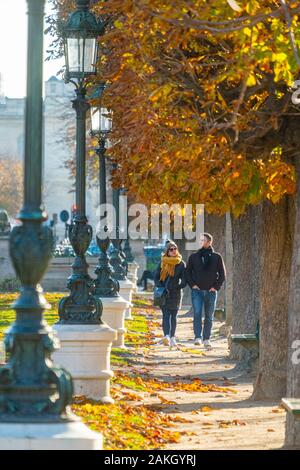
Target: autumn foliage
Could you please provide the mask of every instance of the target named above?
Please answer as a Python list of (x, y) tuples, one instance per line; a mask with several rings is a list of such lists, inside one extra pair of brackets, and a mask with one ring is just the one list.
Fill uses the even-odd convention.
[[(94, 12), (110, 19), (106, 34), (99, 39), (102, 53), (99, 62), (99, 73), (96, 81), (107, 81), (104, 104), (112, 110), (114, 126), (110, 154), (120, 165), (114, 176), (115, 185), (123, 184), (137, 199), (146, 202), (205, 202), (207, 210), (222, 213), (229, 209), (239, 215), (248, 204), (256, 204), (266, 198), (276, 203), (285, 194), (292, 194), (295, 189), (295, 173), (292, 165), (296, 147), (287, 142), (285, 133), (290, 121), (298, 118), (298, 109), (292, 105), (290, 88), (297, 75), (300, 61), (298, 57), (299, 34), (298, 29), (300, 6), (299, 1), (253, 0), (243, 2), (232, 0), (175, 0), (171, 2), (160, 0), (110, 0), (92, 2)], [(72, 2), (60, 2), (61, 11), (65, 15)]]
[(0, 158), (0, 209), (6, 209), (10, 216), (15, 216), (17, 213), (21, 205), (22, 197), (23, 180), (22, 175), (23, 174), (22, 167), (22, 162), (14, 159), (6, 158)]

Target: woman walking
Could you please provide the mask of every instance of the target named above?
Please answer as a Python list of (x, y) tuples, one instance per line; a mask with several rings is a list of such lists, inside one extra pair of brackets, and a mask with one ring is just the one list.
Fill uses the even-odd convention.
[(165, 305), (161, 308), (163, 316), (163, 332), (164, 334), (163, 343), (168, 346), (176, 346), (175, 334), (177, 323), (177, 317), (178, 311), (181, 306), (182, 296), (182, 289), (186, 286), (185, 275), (185, 264), (180, 254), (176, 243), (172, 241), (168, 241), (165, 247), (165, 250), (162, 255), (160, 264), (158, 266), (155, 272), (154, 277), (155, 286), (160, 287), (165, 287), (167, 292)]

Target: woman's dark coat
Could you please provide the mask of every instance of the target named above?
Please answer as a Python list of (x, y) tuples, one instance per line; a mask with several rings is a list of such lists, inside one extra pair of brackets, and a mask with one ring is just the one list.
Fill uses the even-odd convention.
[(161, 263), (158, 266), (155, 272), (154, 277), (155, 286), (165, 286), (168, 292), (166, 300), (166, 308), (171, 310), (172, 309), (178, 309), (181, 307), (182, 295), (182, 289), (186, 286), (185, 271), (185, 263), (186, 262), (182, 261), (175, 266), (174, 277), (168, 276), (164, 282), (160, 281)]

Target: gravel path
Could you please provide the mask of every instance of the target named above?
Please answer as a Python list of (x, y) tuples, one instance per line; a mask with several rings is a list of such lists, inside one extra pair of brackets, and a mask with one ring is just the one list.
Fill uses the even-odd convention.
[[(182, 433), (182, 440), (178, 443), (169, 445), (168, 449), (281, 449), (284, 441), (285, 413), (278, 402), (255, 402), (251, 400), (252, 386), (252, 378), (236, 370), (234, 361), (228, 360), (228, 350), (226, 338), (218, 336), (218, 331), (221, 324), (215, 321), (212, 341), (213, 351), (204, 351), (202, 346), (194, 346), (193, 342), (192, 319), (185, 315), (186, 311), (182, 310), (179, 314), (177, 332), (177, 337), (180, 343), (179, 349), (175, 350), (159, 344), (151, 346), (144, 358), (144, 367), (149, 375), (159, 380), (168, 381), (190, 382), (196, 378), (200, 378), (204, 383), (213, 384), (231, 389), (227, 392), (211, 391), (205, 393), (180, 390), (159, 392), (159, 399), (154, 393), (144, 397), (144, 402), (154, 406), (166, 413), (183, 418), (185, 422), (176, 423), (176, 430)], [(161, 333), (160, 324), (160, 312), (147, 314), (151, 320), (156, 320), (155, 333), (158, 338)], [(175, 404), (161, 404), (161, 397)], [(202, 351), (203, 355), (198, 354)]]

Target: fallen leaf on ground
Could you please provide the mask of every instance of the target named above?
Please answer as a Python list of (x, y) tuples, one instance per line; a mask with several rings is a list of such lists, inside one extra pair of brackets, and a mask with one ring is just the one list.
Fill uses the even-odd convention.
[(246, 424), (246, 422), (236, 419), (232, 421), (233, 424), (239, 426), (245, 426)]
[(207, 412), (219, 409), (220, 408), (213, 408), (209, 406), (204, 406), (200, 408), (200, 411), (203, 412)]
[(223, 423), (219, 423), (219, 428), (228, 428), (230, 425), (228, 423), (224, 422)]
[(204, 351), (199, 350), (197, 349), (193, 349), (182, 347), (180, 347), (180, 349), (183, 353), (184, 352), (191, 354), (195, 354), (203, 356), (205, 356), (205, 355)]
[(191, 420), (186, 419), (179, 416), (174, 416), (176, 417), (171, 417), (171, 419), (173, 422), (186, 423), (193, 423), (193, 421)]
[(226, 428), (232, 425), (239, 426), (245, 426), (246, 424), (246, 422), (236, 419), (231, 421), (229, 420), (218, 420), (217, 422), (219, 423), (219, 427), (224, 428)]
[(169, 400), (162, 396), (158, 394), (157, 395), (157, 399), (158, 397), (161, 401), (161, 403), (166, 404), (172, 405), (174, 404), (178, 404), (178, 403), (172, 400)]

